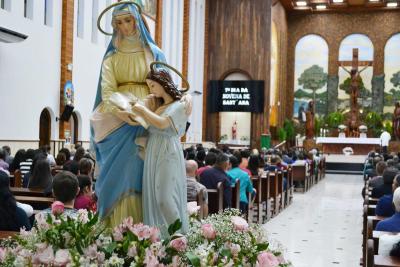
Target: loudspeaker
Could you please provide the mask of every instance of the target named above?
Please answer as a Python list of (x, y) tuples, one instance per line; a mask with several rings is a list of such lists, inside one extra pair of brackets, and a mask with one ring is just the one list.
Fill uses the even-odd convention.
[(70, 105), (67, 104), (65, 107), (63, 112), (60, 117), (60, 121), (69, 121), (74, 109), (74, 106)]

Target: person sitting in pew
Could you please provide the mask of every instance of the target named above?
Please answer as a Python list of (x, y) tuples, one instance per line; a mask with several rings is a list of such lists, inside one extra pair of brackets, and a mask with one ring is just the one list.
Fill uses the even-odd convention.
[(75, 200), (74, 207), (76, 209), (86, 209), (95, 213), (97, 209), (96, 205), (96, 201), (94, 201), (93, 197), (92, 182), (91, 177), (87, 175), (80, 175), (76, 178), (78, 178), (79, 184), (79, 193)]
[(50, 165), (47, 159), (48, 158), (43, 155), (32, 165), (33, 167), (33, 171), (29, 179), (27, 187), (31, 189), (38, 189), (43, 190), (44, 196), (51, 195), (51, 192), (53, 177), (51, 173)]
[(217, 155), (216, 153), (209, 151), (206, 156), (205, 159), (205, 166), (203, 167), (198, 168), (196, 172), (196, 177), (201, 177), (199, 176), (203, 173), (202, 172), (213, 167), (216, 161)]
[(384, 184), (383, 179), (383, 174), (386, 169), (387, 169), (387, 165), (386, 162), (382, 161), (381, 161), (376, 164), (376, 176), (372, 177), (370, 181), (369, 182), (369, 186), (373, 188), (375, 188)]
[[(64, 210), (63, 214), (72, 218), (76, 218), (78, 214), (76, 209), (74, 207), (75, 199), (79, 192), (79, 183), (76, 175), (68, 171), (62, 171), (55, 175), (53, 180), (52, 189), (53, 195), (56, 201), (62, 202), (64, 205)], [(43, 215), (48, 214), (52, 212), (51, 208), (48, 208), (39, 213)]]
[[(242, 170), (239, 166), (239, 161), (235, 156), (231, 156), (229, 160), (232, 166), (232, 168), (228, 171), (228, 175), (233, 178), (233, 181), (239, 179), (240, 185), (240, 210), (243, 214), (247, 214), (248, 210), (248, 204), (249, 200), (247, 198), (247, 193), (250, 193), (255, 194), (255, 189), (254, 189), (250, 178), (248, 174)], [(233, 182), (233, 186), (235, 183)]]
[[(277, 171), (283, 171), (287, 169), (287, 167), (283, 165), (282, 166), (282, 161), (280, 157), (278, 155), (274, 155), (271, 157), (271, 161), (270, 165), (266, 165), (264, 169), (266, 171), (274, 172)], [(283, 185), (285, 191), (287, 187), (287, 180), (284, 176), (283, 181)]]
[(392, 185), (394, 178), (399, 172), (397, 169), (391, 168), (389, 168), (385, 170), (383, 174), (383, 185), (381, 185), (375, 188), (373, 188), (371, 195), (372, 198), (380, 198), (386, 194), (391, 194), (392, 192)]
[(203, 207), (203, 212), (204, 216), (208, 216), (208, 195), (206, 187), (202, 184), (197, 181), (195, 175), (198, 168), (197, 162), (193, 160), (189, 160), (185, 162), (186, 171), (187, 183), (187, 202), (197, 201), (197, 196), (199, 192), (203, 189), (203, 201), (205, 205)]
[(400, 232), (400, 187), (394, 191), (393, 198), (393, 202), (395, 209), (395, 213), (394, 215), (379, 222), (378, 223), (375, 230), (378, 231), (399, 232)]
[(366, 175), (370, 178), (371, 177), (377, 176), (376, 170), (376, 166), (378, 163), (378, 162), (382, 161), (382, 158), (378, 156), (376, 156), (371, 160), (370, 164), (367, 165), (364, 171), (364, 175)]
[(232, 199), (232, 190), (230, 180), (226, 172), (229, 167), (229, 157), (225, 154), (221, 153), (216, 157), (216, 162), (213, 167), (204, 171), (200, 176), (200, 183), (204, 185), (208, 189), (217, 189), (218, 182), (222, 182), (224, 187), (223, 200), (223, 209), (231, 207)]
[(248, 163), (248, 168), (250, 171), (252, 176), (258, 176), (263, 170), (264, 169), (260, 168), (260, 163), (261, 159), (259, 155), (253, 154), (251, 155), (250, 155)]
[(393, 180), (392, 187), (392, 193), (390, 194), (386, 194), (380, 198), (376, 206), (375, 213), (378, 216), (388, 217), (392, 216), (395, 212), (393, 205), (393, 193), (400, 185), (400, 174), (397, 174)]
[(30, 230), (31, 228), (28, 217), (24, 210), (18, 206), (14, 196), (10, 190), (9, 185), (9, 177), (4, 171), (0, 171), (0, 231), (19, 231), (23, 226), (26, 230)]

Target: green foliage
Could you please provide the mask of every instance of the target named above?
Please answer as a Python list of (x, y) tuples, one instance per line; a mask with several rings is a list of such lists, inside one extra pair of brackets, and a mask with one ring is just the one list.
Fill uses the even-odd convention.
[(282, 142), (286, 140), (287, 139), (287, 135), (285, 129), (283, 128), (278, 128), (278, 138), (280, 142)]
[(310, 89), (314, 91), (315, 91), (322, 88), (327, 82), (327, 73), (324, 72), (322, 67), (321, 67), (317, 65), (314, 65), (304, 71), (298, 79), (299, 86), (300, 85), (302, 85), (304, 89)]
[(395, 73), (394, 73), (391, 79), (390, 78), (390, 82), (394, 85), (392, 86), (396, 87), (400, 86), (400, 71), (399, 71)]
[(368, 113), (365, 118), (365, 122), (368, 128), (372, 131), (373, 135), (373, 136), (378, 137), (380, 134), (383, 127), (382, 122), (382, 118), (380, 114), (372, 111)]
[(394, 132), (393, 131), (393, 124), (391, 120), (385, 120), (382, 122), (384, 130), (390, 133)]
[(314, 124), (314, 130), (315, 136), (319, 136), (320, 130), (324, 124), (324, 120), (323, 118), (319, 118), (315, 117)]
[(286, 134), (286, 140), (293, 140), (295, 137), (295, 130), (293, 121), (288, 119), (286, 119), (284, 120), (283, 129), (285, 130)]
[(327, 124), (329, 128), (334, 129), (335, 129), (341, 124), (343, 124), (345, 118), (343, 114), (340, 112), (334, 112), (329, 114), (328, 114), (325, 119), (325, 123)]

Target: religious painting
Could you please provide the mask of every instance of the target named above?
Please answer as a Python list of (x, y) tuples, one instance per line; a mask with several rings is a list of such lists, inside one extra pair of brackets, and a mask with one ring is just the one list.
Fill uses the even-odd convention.
[[(358, 61), (373, 61), (374, 49), (372, 42), (366, 35), (360, 34), (351, 34), (344, 38), (340, 44), (339, 53), (339, 61), (352, 61), (353, 57), (353, 49), (358, 48)], [(371, 83), (373, 75), (373, 67), (360, 67), (359, 68), (361, 78), (359, 92), (357, 102), (360, 108), (364, 113), (368, 112), (371, 107), (372, 101)], [(339, 79), (338, 98), (337, 102), (339, 111), (350, 111), (350, 93), (351, 77), (349, 73), (351, 69), (351, 66), (346, 67), (347, 69), (339, 68)]]
[(385, 78), (384, 103), (384, 114), (386, 119), (391, 119), (393, 113), (394, 107), (396, 102), (400, 101), (400, 60), (399, 62), (400, 54), (400, 33), (392, 36), (387, 42), (385, 48), (385, 55), (384, 59), (385, 64), (384, 68)]
[(279, 52), (278, 43), (278, 34), (276, 24), (272, 21), (271, 36), (271, 63), (270, 94), (269, 99), (270, 111), (269, 118), (270, 126), (277, 127), (278, 119), (278, 103), (279, 99), (278, 94), (278, 73), (279, 63), (278, 50)]
[(310, 101), (314, 101), (315, 105), (315, 114), (319, 117), (325, 116), (327, 112), (327, 81), (328, 63), (329, 49), (325, 40), (318, 35), (311, 34), (303, 37), (297, 42), (295, 53), (295, 64), (294, 99), (294, 118), (303, 124), (305, 121), (305, 112)]

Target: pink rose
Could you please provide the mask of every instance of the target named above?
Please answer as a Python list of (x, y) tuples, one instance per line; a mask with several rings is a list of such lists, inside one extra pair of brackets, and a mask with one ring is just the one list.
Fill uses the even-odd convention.
[(160, 233), (159, 229), (155, 227), (151, 227), (150, 230), (150, 239), (152, 243), (156, 243), (156, 242), (160, 241)]
[(216, 232), (212, 225), (213, 224), (203, 224), (201, 227), (202, 233), (204, 237), (210, 240), (211, 240), (215, 239), (216, 235)]
[(0, 262), (3, 262), (6, 256), (6, 250), (2, 248), (0, 248)]
[(131, 257), (132, 258), (136, 256), (137, 256), (137, 250), (136, 246), (132, 245), (134, 246), (130, 246), (128, 249), (127, 256)]
[(96, 259), (97, 257), (97, 246), (98, 245), (94, 244), (89, 246), (85, 249), (84, 254), (85, 256), (92, 260)]
[(275, 267), (279, 266), (279, 262), (277, 257), (271, 253), (270, 252), (266, 252), (264, 251), (257, 256), (257, 262), (256, 267)]
[(52, 246), (50, 246), (48, 247), (40, 253), (38, 253), (38, 256), (40, 263), (44, 264), (49, 265), (54, 262), (54, 252)]
[(122, 241), (123, 239), (123, 235), (119, 228), (120, 227), (115, 227), (113, 233), (113, 237), (115, 241)]
[(98, 263), (103, 263), (105, 260), (105, 254), (102, 252), (98, 252), (97, 255), (97, 259)]
[(63, 213), (64, 211), (64, 203), (63, 203), (59, 201), (55, 201), (51, 206), (51, 210), (53, 215), (59, 215)]
[(57, 251), (55, 255), (54, 264), (57, 266), (64, 266), (68, 263), (70, 262), (70, 258), (69, 251), (66, 249), (61, 249)]
[(185, 250), (187, 247), (187, 241), (185, 237), (184, 236), (174, 239), (170, 242), (170, 246), (176, 250), (176, 251), (181, 252), (185, 251)]
[(247, 230), (249, 226), (246, 220), (241, 217), (237, 216), (232, 216), (231, 220), (233, 224), (235, 230), (240, 231), (245, 231)]
[(139, 240), (149, 239), (151, 236), (151, 234), (150, 227), (146, 225), (140, 225), (139, 227), (135, 227), (134, 225), (134, 228), (132, 232), (137, 236)]

